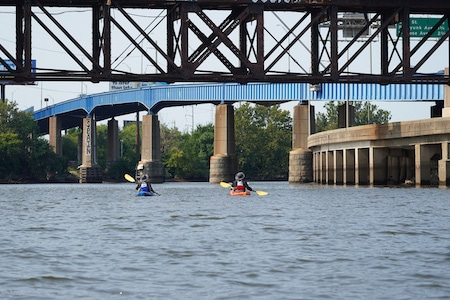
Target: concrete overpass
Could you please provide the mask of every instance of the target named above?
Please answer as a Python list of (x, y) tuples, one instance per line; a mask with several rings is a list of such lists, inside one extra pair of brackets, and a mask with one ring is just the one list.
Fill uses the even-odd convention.
[[(164, 181), (159, 142), (159, 123), (157, 113), (165, 107), (203, 103), (216, 103), (214, 154), (211, 158), (210, 181), (217, 182), (230, 179), (236, 171), (236, 155), (234, 149), (234, 120), (232, 102), (245, 101), (268, 105), (297, 100), (299, 104), (294, 108), (293, 129), (293, 148), (290, 159), (289, 180), (293, 182), (304, 182), (311, 181), (340, 183), (330, 179), (331, 169), (336, 169), (335, 165), (323, 164), (323, 147), (331, 145), (328, 138), (334, 131), (309, 136), (309, 117), (313, 110), (308, 100), (339, 101), (373, 101), (377, 100), (392, 101), (444, 101), (444, 86), (431, 84), (425, 85), (411, 85), (339, 84), (323, 84), (319, 86), (312, 86), (302, 83), (271, 84), (267, 83), (249, 84), (244, 85), (227, 83), (225, 84), (193, 84), (152, 86), (145, 88), (85, 96), (56, 104), (35, 112), (34, 116), (43, 132), (49, 133), (50, 143), (57, 153), (61, 151), (61, 130), (77, 126), (83, 129), (83, 150), (81, 170), (82, 182), (101, 182), (101, 171), (96, 163), (95, 130), (95, 122), (108, 119), (108, 156), (113, 160), (118, 157), (119, 142), (117, 137), (118, 125), (114, 117), (138, 111), (148, 111), (142, 122), (142, 134), (141, 165), (146, 173), (149, 173), (153, 182), (160, 182)], [(347, 180), (341, 183), (377, 184), (377, 177), (373, 175), (374, 180)], [(359, 131), (374, 129), (355, 127), (346, 130), (358, 132), (358, 138), (368, 135)], [(353, 147), (350, 134), (348, 143), (345, 147)], [(345, 142), (345, 137), (339, 137), (337, 132), (336, 143), (341, 139)], [(446, 102), (444, 112), (449, 109), (450, 105)], [(322, 137), (325, 133), (328, 137), (325, 142)], [(318, 169), (327, 171), (319, 174)], [(372, 137), (367, 140), (377, 139)], [(333, 179), (339, 175), (333, 175)]]

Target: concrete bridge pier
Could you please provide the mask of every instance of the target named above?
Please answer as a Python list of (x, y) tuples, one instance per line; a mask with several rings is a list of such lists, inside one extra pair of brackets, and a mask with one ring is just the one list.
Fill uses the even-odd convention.
[(62, 155), (62, 146), (61, 125), (61, 119), (58, 117), (54, 116), (49, 118), (49, 144), (53, 149), (54, 152), (59, 155)]
[(312, 151), (308, 149), (308, 145), (307, 145), (309, 133), (309, 127), (308, 123), (310, 119), (309, 116), (309, 106), (307, 102), (294, 106), (293, 111), (292, 143), (292, 150), (289, 155), (289, 182), (309, 182), (313, 181), (312, 155)]
[(151, 183), (160, 183), (164, 182), (164, 174), (161, 157), (160, 142), (160, 125), (157, 114), (148, 114), (143, 116), (142, 121), (142, 135), (141, 160), (138, 164), (138, 175), (139, 179), (142, 175), (147, 174)]
[(120, 151), (119, 132), (118, 121), (113, 118), (107, 122), (107, 160), (108, 164), (112, 163), (118, 160), (120, 156)]
[(218, 183), (222, 181), (232, 181), (237, 171), (237, 160), (235, 150), (234, 110), (233, 106), (228, 104), (218, 104), (215, 109), (214, 145), (214, 154), (210, 159), (210, 174), (209, 183)]
[(101, 167), (97, 164), (96, 133), (96, 124), (95, 119), (89, 117), (83, 119), (82, 147), (82, 165), (79, 166), (80, 172), (80, 176), (79, 183), (102, 183), (102, 172)]

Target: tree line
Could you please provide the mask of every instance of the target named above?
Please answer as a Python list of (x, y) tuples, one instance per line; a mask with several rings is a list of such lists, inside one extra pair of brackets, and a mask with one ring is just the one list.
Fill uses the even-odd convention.
[[(44, 181), (54, 177), (64, 180), (65, 176), (69, 176), (69, 172), (76, 173), (80, 160), (78, 148), (81, 128), (73, 128), (66, 131), (62, 138), (63, 156), (58, 156), (53, 152), (48, 142), (38, 131), (38, 127), (30, 112), (19, 111), (15, 102), (5, 101), (0, 104), (0, 181), (9, 182), (34, 180)], [(292, 119), (289, 111), (281, 109), (279, 105), (267, 106), (242, 103), (235, 108), (235, 132), (238, 169), (245, 172), (248, 178), (255, 180), (286, 180), (288, 176), (289, 160), (289, 153), (292, 148)], [(214, 150), (214, 124), (199, 125), (191, 132), (182, 132), (177, 128), (161, 124), (161, 147), (162, 161), (167, 179), (208, 181), (209, 175), (209, 162)], [(125, 173), (134, 174), (136, 165), (140, 158), (140, 154), (136, 152), (136, 122), (132, 122), (119, 130), (120, 150), (120, 158), (113, 163), (107, 162), (107, 125), (101, 124), (97, 125), (97, 153), (98, 163), (104, 171), (104, 179), (114, 181), (122, 180)], [(384, 123), (389, 121), (390, 113), (379, 109), (374, 105), (368, 103), (355, 106), (355, 114), (358, 126), (369, 123)], [(326, 113), (318, 113), (316, 120), (316, 132), (337, 128), (337, 104), (329, 102), (325, 105)]]

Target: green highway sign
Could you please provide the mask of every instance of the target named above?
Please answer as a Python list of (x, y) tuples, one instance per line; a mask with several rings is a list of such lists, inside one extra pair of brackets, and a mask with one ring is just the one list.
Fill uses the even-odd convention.
[[(423, 37), (427, 35), (433, 27), (441, 19), (437, 18), (410, 18), (410, 38), (419, 37)], [(430, 36), (434, 38), (439, 38), (446, 34), (449, 30), (448, 22), (447, 20)], [(396, 28), (397, 36), (401, 36), (402, 22), (396, 24)]]

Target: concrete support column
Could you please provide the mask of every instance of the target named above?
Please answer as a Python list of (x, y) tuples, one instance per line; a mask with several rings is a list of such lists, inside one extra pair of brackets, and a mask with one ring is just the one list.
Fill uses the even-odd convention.
[(162, 163), (161, 159), (160, 140), (160, 126), (157, 114), (147, 114), (142, 117), (142, 136), (141, 159), (142, 160), (138, 163), (144, 167), (139, 170), (139, 177), (144, 174), (147, 174), (150, 182), (155, 183), (160, 183), (164, 182), (164, 175)]
[(313, 157), (313, 161), (314, 173), (313, 171), (314, 177), (314, 182), (319, 183), (320, 181), (320, 152), (315, 152)]
[(119, 132), (118, 121), (113, 118), (113, 119), (109, 120), (107, 124), (107, 159), (108, 163), (112, 163), (119, 159), (120, 153)]
[(335, 184), (337, 184), (342, 185), (344, 182), (344, 151), (342, 150), (336, 150), (335, 153)]
[(326, 162), (327, 176), (326, 183), (329, 184), (334, 184), (335, 177), (334, 176), (335, 169), (334, 160), (334, 152), (332, 151), (327, 151), (326, 154)]
[(312, 151), (308, 149), (307, 141), (309, 134), (309, 128), (308, 124), (309, 120), (308, 105), (303, 104), (294, 106), (293, 111), (292, 141), (292, 146), (293, 150), (290, 152), (289, 159), (289, 182), (309, 182), (313, 181), (313, 177), (312, 160), (313, 160)]
[(320, 181), (322, 184), (326, 184), (327, 182), (327, 153), (326, 151), (322, 151), (320, 152), (321, 162), (321, 166), (320, 170), (321, 174), (320, 175)]
[[(450, 117), (450, 86), (446, 84), (445, 86), (444, 84), (444, 107), (442, 110), (442, 117)], [(445, 68), (445, 75), (449, 75), (449, 68)]]
[(80, 170), (80, 183), (102, 183), (102, 172), (100, 167), (97, 163), (96, 152), (96, 125), (95, 120), (89, 117), (83, 119), (82, 148), (82, 164), (79, 168)]
[(450, 184), (450, 143), (447, 141), (442, 143), (441, 148), (442, 146), (442, 159), (438, 161), (438, 167), (439, 185), (444, 185), (449, 186)]
[[(347, 103), (342, 105), (338, 106), (338, 128), (342, 128), (351, 127), (354, 125), (355, 115), (355, 108), (354, 106)], [(347, 113), (347, 104), (348, 106), (348, 116)]]
[(62, 147), (61, 126), (61, 119), (58, 117), (54, 116), (49, 118), (49, 143), (55, 153), (59, 155), (62, 155)]
[(217, 183), (223, 181), (232, 181), (237, 171), (237, 160), (235, 150), (234, 110), (233, 106), (228, 104), (221, 104), (216, 106), (215, 111), (214, 140), (214, 154), (210, 159), (210, 174), (209, 183)]
[(360, 169), (359, 150), (357, 147), (354, 151), (354, 181), (355, 185), (359, 185), (360, 183)]

